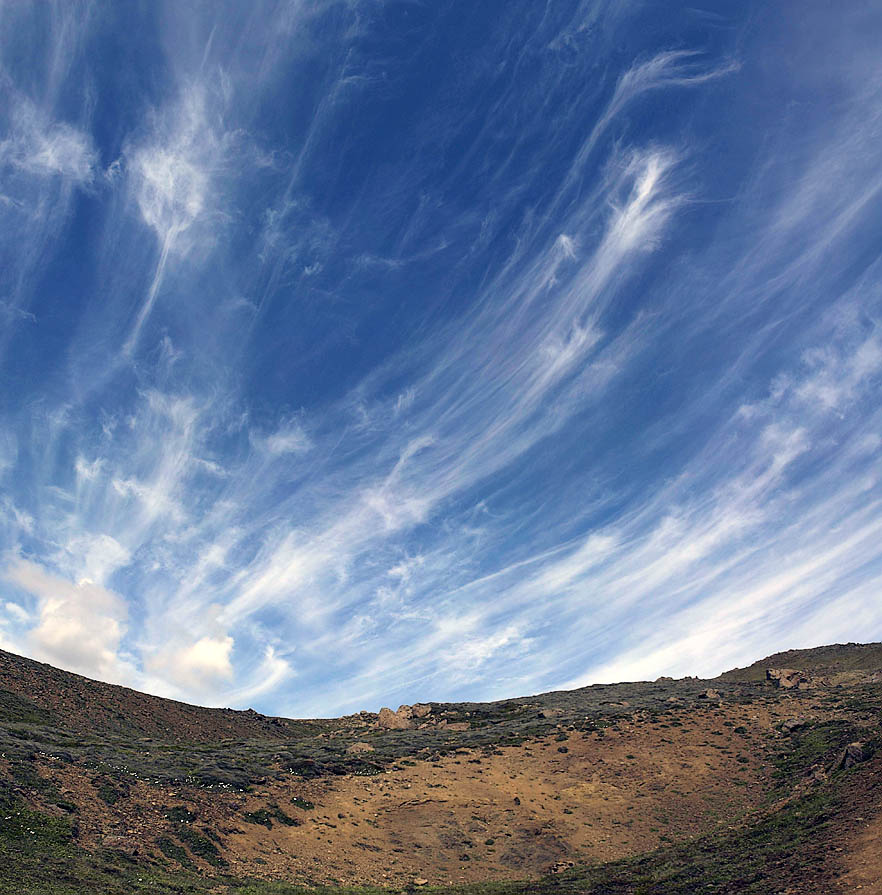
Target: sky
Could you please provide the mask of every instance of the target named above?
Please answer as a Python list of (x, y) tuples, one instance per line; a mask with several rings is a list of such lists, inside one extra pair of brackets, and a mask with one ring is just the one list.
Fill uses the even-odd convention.
[(326, 716), (420, 700), (493, 699), (608, 681), (714, 674), (782, 649), (882, 638), (882, 6), (877, 2), (659, 3), (630, 0), (282, 0), (278, 2), (6, 2), (0, 2), (0, 647), (85, 675), (186, 701), (294, 716)]

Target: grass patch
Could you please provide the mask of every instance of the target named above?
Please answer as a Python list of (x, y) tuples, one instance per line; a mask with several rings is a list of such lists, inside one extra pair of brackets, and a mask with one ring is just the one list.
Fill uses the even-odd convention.
[(162, 837), (157, 842), (157, 846), (165, 857), (175, 861), (185, 868), (190, 869), (194, 869), (194, 865), (186, 849), (182, 846), (168, 837)]
[(196, 814), (191, 811), (185, 806), (175, 806), (168, 810), (167, 817), (172, 823), (179, 824), (189, 824), (195, 821), (197, 818)]
[(255, 811), (245, 813), (243, 816), (247, 822), (264, 826), (268, 829), (271, 829), (275, 820), (287, 826), (296, 826), (300, 824), (300, 821), (287, 815), (278, 805), (271, 805), (266, 808), (262, 808)]
[(177, 830), (177, 836), (185, 844), (192, 854), (217, 868), (226, 867), (226, 862), (222, 857), (213, 841), (190, 827), (183, 826)]
[(829, 764), (834, 761), (840, 751), (849, 743), (861, 738), (862, 731), (854, 726), (851, 721), (838, 719), (812, 724), (795, 731), (791, 734), (785, 747), (772, 759), (776, 769), (775, 775), (780, 785), (787, 784), (808, 771), (811, 767), (821, 763)]

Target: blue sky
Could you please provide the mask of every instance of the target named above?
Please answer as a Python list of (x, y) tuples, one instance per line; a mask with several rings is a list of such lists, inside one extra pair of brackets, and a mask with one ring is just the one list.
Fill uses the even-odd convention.
[(882, 637), (882, 279), (882, 10), (876, 2), (709, 3), (292, 0), (270, 4), (65, 2), (0, 4), (0, 646), (82, 673), (190, 701), (297, 715), (325, 715), (421, 699), (496, 698), (594, 682), (717, 672), (779, 649)]

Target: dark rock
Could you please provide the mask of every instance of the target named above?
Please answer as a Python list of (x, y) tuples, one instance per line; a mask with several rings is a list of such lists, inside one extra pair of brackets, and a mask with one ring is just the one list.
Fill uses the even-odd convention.
[(790, 734), (797, 730), (802, 729), (808, 726), (808, 721), (800, 718), (792, 718), (784, 721), (780, 726), (781, 731), (786, 734)]
[(846, 746), (839, 761), (839, 767), (845, 769), (850, 768), (871, 758), (871, 751), (863, 744), (859, 742), (854, 742)]

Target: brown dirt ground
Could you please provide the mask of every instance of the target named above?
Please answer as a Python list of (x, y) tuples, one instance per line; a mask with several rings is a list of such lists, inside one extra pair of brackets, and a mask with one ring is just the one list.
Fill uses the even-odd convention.
[(848, 814), (840, 820), (830, 839), (835, 857), (840, 870), (839, 889), (846, 892), (860, 891), (862, 895), (882, 895), (882, 755), (877, 755), (861, 773), (855, 776), (847, 794)]
[(869, 821), (855, 821), (861, 828), (850, 844), (846, 860), (848, 871), (841, 881), (844, 891), (861, 891), (866, 895), (882, 895), (882, 816)]
[[(155, 842), (173, 832), (167, 810), (184, 804), (198, 816), (192, 828), (215, 830), (223, 840), (222, 852), (235, 874), (313, 883), (407, 883), (419, 875), (434, 884), (538, 876), (558, 861), (605, 861), (646, 851), (665, 841), (730, 825), (758, 807), (768, 789), (770, 769), (760, 743), (776, 720), (767, 709), (755, 706), (730, 706), (684, 716), (683, 727), (662, 722), (629, 722), (603, 734), (570, 732), (564, 742), (554, 736), (490, 754), (462, 750), (437, 761), (421, 761), (372, 777), (349, 776), (309, 782), (295, 776), (242, 793), (186, 787), (166, 788), (135, 782), (126, 798), (109, 808), (80, 768), (55, 763), (43, 769), (79, 806), (80, 840), (88, 847), (102, 845), (134, 852), (157, 852)], [(244, 814), (275, 805), (300, 823), (293, 827), (274, 822), (271, 829), (246, 821)], [(296, 795), (314, 802), (315, 810), (304, 810), (291, 803)], [(732, 732), (742, 723), (749, 733)]]

